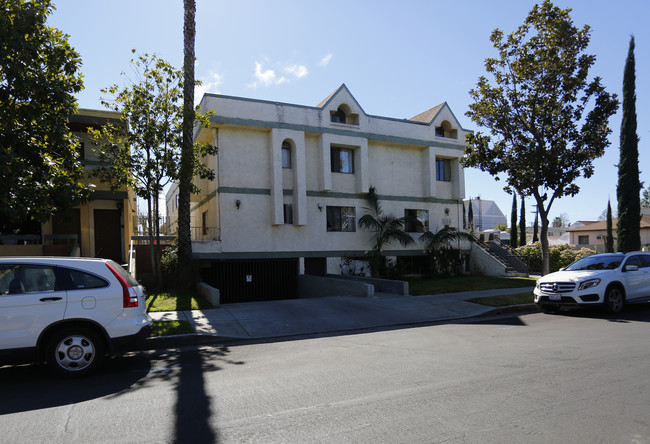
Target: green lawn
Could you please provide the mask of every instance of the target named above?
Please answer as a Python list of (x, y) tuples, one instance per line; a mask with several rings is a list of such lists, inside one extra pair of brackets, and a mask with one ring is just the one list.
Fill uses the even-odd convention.
[(170, 321), (153, 321), (152, 327), (152, 331), (150, 336), (154, 337), (161, 336), (168, 336), (184, 334), (190, 334), (194, 332), (192, 326), (188, 321), (183, 321), (174, 320)]
[(425, 295), (484, 290), (527, 287), (534, 287), (535, 283), (535, 278), (513, 277), (496, 277), (474, 276), (455, 276), (457, 277), (439, 278), (412, 278), (406, 279), (409, 284), (409, 291), (411, 295)]
[(469, 302), (495, 307), (500, 307), (514, 305), (518, 305), (529, 304), (533, 303), (533, 292), (526, 292), (522, 293), (507, 295), (502, 295), (489, 297), (468, 299), (468, 303)]
[(188, 291), (182, 292), (165, 292), (157, 294), (151, 294), (147, 296), (146, 305), (147, 303), (147, 312), (175, 311), (192, 310), (212, 308), (210, 304), (194, 292)]

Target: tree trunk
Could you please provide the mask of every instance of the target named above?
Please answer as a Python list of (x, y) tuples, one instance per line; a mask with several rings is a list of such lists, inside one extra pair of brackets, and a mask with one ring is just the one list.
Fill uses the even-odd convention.
[(148, 228), (149, 248), (150, 258), (155, 286), (156, 294), (159, 290), (158, 280), (159, 282), (158, 271), (155, 266), (155, 239), (153, 221), (153, 217), (154, 217), (151, 199), (151, 195), (147, 198), (148, 218)]
[(547, 236), (549, 223), (547, 215), (547, 211), (544, 207), (542, 202), (538, 202), (539, 214), (541, 221), (540, 233), (540, 237), (542, 256), (542, 275), (547, 275), (550, 271), (550, 264), (549, 245)]
[(182, 142), (179, 185), (178, 232), (178, 246), (179, 282), (191, 284), (192, 280), (192, 269), (191, 264), (192, 252), (190, 218), (190, 207), (191, 187), (193, 172), (193, 153), (194, 96), (195, 30), (195, 17), (196, 7), (195, 0), (184, 0), (184, 78), (183, 89), (184, 97)]

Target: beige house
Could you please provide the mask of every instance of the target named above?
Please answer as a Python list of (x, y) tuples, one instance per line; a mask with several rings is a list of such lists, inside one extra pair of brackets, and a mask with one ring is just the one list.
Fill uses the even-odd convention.
[(0, 246), (0, 255), (8, 256), (23, 255), (52, 255), (98, 257), (109, 258), (124, 264), (128, 259), (129, 242), (136, 229), (135, 221), (136, 209), (135, 192), (124, 187), (112, 192), (110, 186), (92, 177), (92, 171), (101, 165), (94, 145), (87, 133), (90, 126), (96, 128), (110, 121), (118, 125), (120, 121), (120, 113), (109, 111), (86, 109), (79, 109), (77, 114), (70, 116), (68, 126), (73, 135), (79, 139), (82, 158), (87, 174), (84, 182), (95, 184), (93, 199), (85, 204), (74, 208), (65, 214), (58, 214), (40, 226), (40, 232), (21, 236), (3, 236)]
[[(570, 228), (566, 231), (570, 233), (570, 244), (574, 245), (580, 248), (595, 248), (600, 252), (605, 252), (605, 241), (607, 233), (607, 221), (598, 221), (596, 222), (582, 222), (581, 226), (574, 228)], [(641, 245), (646, 246), (650, 245), (650, 215), (643, 214), (641, 218)], [(614, 243), (614, 248), (616, 248), (616, 231), (617, 219), (612, 220)]]
[[(428, 230), (435, 231), (448, 226), (462, 229), (463, 198), (465, 194), (464, 174), (460, 159), (464, 151), (466, 130), (462, 128), (448, 105), (444, 103), (409, 119), (400, 119), (368, 115), (344, 84), (315, 107), (212, 94), (205, 94), (199, 105), (204, 113), (212, 110), (211, 126), (200, 130), (195, 136), (196, 141), (218, 145), (219, 154), (205, 160), (216, 172), (216, 181), (198, 181), (202, 193), (193, 197), (191, 210), (192, 220), (193, 252), (195, 258), (216, 261), (287, 261), (300, 272), (312, 269), (340, 273), (341, 264), (348, 258), (363, 257), (372, 247), (371, 233), (358, 227), (358, 220), (364, 213), (364, 197), (370, 186), (376, 187), (386, 213), (398, 216), (411, 215), (418, 218)], [(166, 197), (167, 214), (171, 233), (176, 233), (178, 188), (173, 184)], [(422, 244), (416, 243), (413, 247), (389, 246), (389, 256), (422, 255)], [(248, 272), (247, 279), (253, 283), (256, 279)]]

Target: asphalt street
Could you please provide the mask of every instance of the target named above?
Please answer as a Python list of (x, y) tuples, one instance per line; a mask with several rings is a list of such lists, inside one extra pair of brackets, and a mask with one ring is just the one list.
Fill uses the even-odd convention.
[(37, 366), (0, 367), (0, 426), (3, 442), (266, 442), (305, 443), (450, 442), (454, 443), (553, 442), (591, 443), (598, 442), (650, 442), (650, 341), (650, 307), (638, 305), (615, 317), (596, 311), (579, 311), (558, 315), (532, 314), (447, 322), (426, 326), (395, 328), (380, 331), (228, 346), (222, 345), (136, 352), (111, 359), (107, 368), (98, 375), (75, 381), (54, 378)]

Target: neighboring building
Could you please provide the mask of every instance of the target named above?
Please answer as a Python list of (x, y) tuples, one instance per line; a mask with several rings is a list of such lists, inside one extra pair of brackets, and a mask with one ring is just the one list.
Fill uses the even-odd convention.
[(87, 175), (85, 182), (95, 184), (93, 199), (83, 205), (76, 207), (64, 214), (58, 214), (40, 226), (40, 232), (27, 234), (24, 239), (34, 239), (26, 242), (20, 237), (7, 236), (0, 246), (0, 255), (50, 255), (100, 257), (111, 259), (123, 264), (127, 261), (131, 235), (135, 234), (135, 217), (136, 213), (134, 192), (123, 187), (116, 191), (111, 191), (111, 186), (91, 177), (91, 172), (100, 165), (95, 147), (87, 133), (88, 127), (98, 128), (107, 122), (120, 123), (120, 113), (110, 111), (79, 109), (77, 114), (69, 117), (69, 129), (80, 141), (80, 148)]
[[(570, 244), (580, 248), (595, 248), (600, 252), (605, 252), (605, 242), (607, 231), (607, 221), (599, 221), (597, 222), (582, 222), (582, 226), (574, 228), (573, 226), (567, 230), (570, 234)], [(650, 246), (650, 215), (642, 213), (640, 226), (641, 246)], [(615, 217), (612, 222), (614, 241), (614, 247), (616, 250), (616, 232), (617, 220)]]
[[(498, 225), (508, 225), (507, 219), (494, 201), (490, 200), (486, 200), (479, 198), (471, 199), (473, 215), (473, 229), (477, 232), (494, 229)], [(466, 217), (468, 217), (469, 211), (469, 201), (465, 201), (464, 204), (465, 205)]]
[[(218, 267), (227, 267), (235, 262), (248, 271), (252, 261), (266, 260), (265, 265), (244, 274), (249, 288), (259, 281), (254, 275), (264, 274), (281, 261), (287, 266), (286, 276), (303, 272), (339, 272), (343, 259), (361, 257), (373, 247), (372, 234), (358, 227), (358, 220), (364, 214), (365, 196), (370, 186), (376, 186), (385, 212), (397, 216), (414, 215), (432, 232), (447, 226), (462, 229), (462, 205), (464, 194), (464, 172), (459, 160), (463, 154), (467, 131), (461, 127), (448, 105), (444, 103), (410, 119), (398, 119), (368, 115), (343, 85), (320, 104), (314, 107), (211, 94), (206, 94), (199, 105), (203, 112), (213, 111), (211, 128), (200, 129), (194, 140), (219, 146), (219, 155), (206, 159), (207, 165), (216, 171), (216, 181), (197, 181), (202, 193), (193, 197), (191, 210), (194, 257), (219, 263)], [(178, 187), (173, 185), (167, 195), (166, 209), (171, 233), (177, 230)], [(391, 244), (388, 255), (399, 256), (423, 255), (420, 242), (407, 249)], [(219, 268), (224, 276), (226, 268)]]

